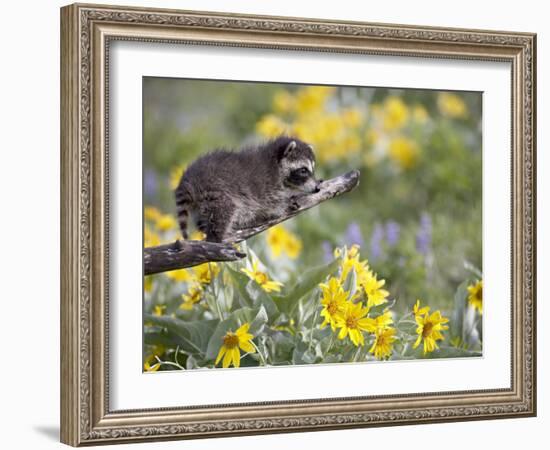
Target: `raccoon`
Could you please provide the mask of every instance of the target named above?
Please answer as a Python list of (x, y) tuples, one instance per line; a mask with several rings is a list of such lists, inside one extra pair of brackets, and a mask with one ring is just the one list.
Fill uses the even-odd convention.
[(229, 240), (233, 231), (257, 226), (264, 222), (286, 214), (295, 206), (295, 199), (302, 195), (318, 192), (322, 181), (314, 178), (315, 160), (312, 146), (294, 137), (281, 136), (259, 146), (245, 148), (238, 151), (216, 150), (197, 159), (185, 171), (175, 191), (177, 215), (183, 237), (187, 239), (187, 221), (189, 217), (195, 222), (196, 227), (206, 235), (206, 241), (223, 242)]

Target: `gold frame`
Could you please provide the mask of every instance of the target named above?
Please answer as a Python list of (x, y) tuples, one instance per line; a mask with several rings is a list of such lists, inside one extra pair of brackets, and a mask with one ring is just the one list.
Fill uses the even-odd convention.
[[(535, 261), (536, 257), (535, 133), (536, 35), (527, 33), (438, 28), (292, 18), (76, 4), (61, 8), (61, 378), (61, 441), (74, 446), (137, 441), (320, 430), (328, 429), (529, 416), (536, 415)], [(512, 91), (512, 206), (512, 327), (511, 384), (509, 389), (294, 401), (204, 407), (122, 411), (110, 411), (108, 394), (108, 269), (107, 264), (108, 248), (108, 112), (107, 108), (109, 43), (114, 40), (129, 40), (211, 45), (443, 58), (503, 61), (511, 63)]]

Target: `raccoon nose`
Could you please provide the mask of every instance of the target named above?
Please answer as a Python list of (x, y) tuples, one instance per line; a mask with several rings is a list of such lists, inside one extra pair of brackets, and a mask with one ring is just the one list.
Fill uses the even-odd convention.
[(316, 185), (315, 190), (314, 192), (316, 193), (320, 191), (320, 187), (323, 181), (322, 179), (320, 180), (318, 180)]

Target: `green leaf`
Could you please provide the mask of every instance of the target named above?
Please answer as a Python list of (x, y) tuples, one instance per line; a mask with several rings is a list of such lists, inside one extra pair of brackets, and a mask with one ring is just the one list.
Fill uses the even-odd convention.
[(247, 290), (247, 286), (250, 280), (248, 276), (243, 273), (238, 271), (233, 268), (228, 264), (226, 264), (226, 269), (234, 283), (236, 290), (236, 294), (239, 304), (243, 307), (253, 307), (253, 303)]
[(345, 281), (344, 282), (343, 287), (344, 291), (348, 292), (349, 294), (349, 298), (353, 298), (357, 288), (357, 275), (355, 270), (356, 269), (352, 267), (347, 276)]
[(310, 269), (306, 271), (300, 276), (299, 275), (298, 280), (293, 287), (287, 290), (287, 293), (279, 297), (274, 297), (280, 310), (290, 314), (298, 305), (298, 300), (314, 289), (330, 275), (336, 271), (340, 262), (339, 258), (325, 265)]
[(450, 322), (450, 333), (452, 337), (458, 336), (463, 340), (465, 339), (464, 332), (464, 321), (466, 309), (466, 300), (468, 293), (467, 288), (468, 284), (468, 280), (466, 280), (460, 284), (457, 289), (454, 296), (454, 306), (453, 311)]
[(190, 322), (167, 316), (144, 315), (146, 320), (158, 326), (164, 327), (168, 332), (173, 334), (181, 339), (180, 347), (185, 350), (192, 353), (199, 353), (204, 354), (206, 350), (212, 332), (218, 321), (217, 319), (211, 320), (197, 320)]

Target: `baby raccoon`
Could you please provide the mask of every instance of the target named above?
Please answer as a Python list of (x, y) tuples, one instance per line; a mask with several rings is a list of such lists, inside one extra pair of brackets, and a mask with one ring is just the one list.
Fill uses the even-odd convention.
[(206, 234), (206, 241), (221, 242), (229, 239), (233, 231), (257, 226), (264, 222), (286, 214), (292, 206), (294, 198), (304, 194), (318, 192), (322, 181), (314, 178), (315, 157), (311, 146), (295, 138), (285, 136), (281, 136), (260, 146), (243, 149), (237, 152), (218, 150), (200, 157), (189, 166), (182, 177), (175, 191), (178, 221), (184, 238), (187, 238), (187, 219), (190, 214), (199, 230)]

